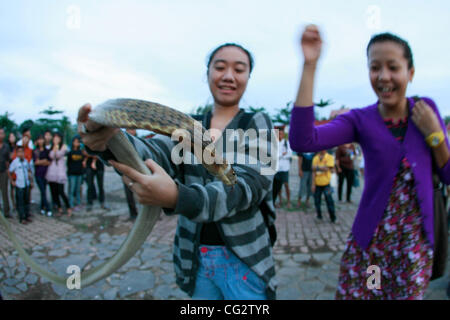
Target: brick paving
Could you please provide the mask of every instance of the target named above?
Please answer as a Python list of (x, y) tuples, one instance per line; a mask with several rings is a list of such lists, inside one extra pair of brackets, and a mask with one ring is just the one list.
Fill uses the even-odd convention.
[[(9, 219), (11, 228), (14, 233), (21, 241), (25, 249), (29, 249), (34, 247), (69, 235), (75, 232), (76, 228), (72, 225), (59, 220), (49, 218), (36, 214), (32, 217), (33, 221), (32, 224), (23, 225), (19, 223), (17, 219)], [(12, 248), (12, 244), (5, 230), (2, 226), (0, 229), (0, 251), (8, 252)]]

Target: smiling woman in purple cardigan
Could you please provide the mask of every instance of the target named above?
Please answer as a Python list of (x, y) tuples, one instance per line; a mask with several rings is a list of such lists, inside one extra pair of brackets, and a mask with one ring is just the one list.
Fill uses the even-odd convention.
[[(434, 242), (433, 225), (433, 200), (432, 165), (436, 167), (442, 182), (450, 184), (449, 142), (444, 132), (445, 127), (434, 102), (428, 98), (423, 98), (418, 102), (406, 97), (406, 89), (414, 74), (414, 67), (411, 49), (406, 41), (389, 33), (375, 35), (368, 44), (367, 52), (370, 82), (378, 99), (377, 103), (341, 115), (329, 123), (319, 127), (314, 126), (313, 90), (315, 72), (322, 45), (320, 34), (316, 26), (308, 26), (303, 33), (301, 44), (304, 57), (304, 67), (297, 99), (292, 113), (289, 137), (292, 150), (299, 152), (313, 152), (352, 142), (360, 143), (365, 159), (365, 184), (359, 208), (342, 258), (339, 282), (336, 299), (422, 299), (431, 275)], [(367, 282), (369, 275), (366, 270), (372, 265), (378, 266), (381, 271), (381, 288), (368, 288)]]

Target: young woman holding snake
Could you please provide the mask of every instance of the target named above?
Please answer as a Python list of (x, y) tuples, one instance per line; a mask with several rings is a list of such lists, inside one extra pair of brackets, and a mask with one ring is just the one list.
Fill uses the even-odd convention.
[[(169, 138), (160, 134), (146, 141), (126, 135), (154, 175), (146, 176), (125, 165), (114, 161), (109, 161), (123, 176), (124, 183), (134, 192), (140, 203), (163, 207), (166, 214), (179, 214), (178, 223), (174, 244), (174, 263), (178, 286), (195, 299), (275, 299), (275, 272), (270, 237), (260, 209), (261, 203), (265, 203), (274, 212), (271, 189), (274, 176), (260, 174), (258, 169), (264, 165), (258, 161), (256, 165), (233, 164), (233, 168), (237, 176), (237, 183), (232, 187), (226, 185), (209, 174), (202, 165), (174, 164), (171, 160), (171, 150), (176, 144)], [(207, 74), (209, 87), (214, 100), (214, 110), (203, 117), (203, 126), (207, 129), (215, 129), (210, 133), (217, 144), (223, 143), (223, 155), (226, 151), (227, 129), (237, 129), (245, 112), (238, 106), (245, 91), (253, 66), (253, 58), (247, 50), (237, 44), (225, 44), (212, 51), (207, 63)], [(107, 149), (107, 143), (116, 133), (117, 129), (102, 126), (88, 119), (91, 107), (88, 103), (80, 109), (78, 119), (80, 134), (86, 146), (104, 160), (108, 160), (112, 158)], [(265, 113), (255, 113), (249, 121), (247, 128), (258, 130), (264, 129), (272, 130), (271, 119)], [(261, 148), (261, 146), (252, 146), (246, 141), (246, 151), (250, 148)], [(271, 150), (266, 150), (269, 157)]]
[[(389, 33), (376, 35), (370, 40), (367, 49), (370, 82), (378, 99), (377, 103), (361, 109), (353, 109), (323, 126), (314, 127), (313, 91), (316, 69), (322, 46), (321, 37), (317, 26), (308, 26), (303, 34), (301, 42), (304, 58), (303, 71), (299, 91), (292, 114), (289, 138), (293, 150), (300, 152), (323, 150), (347, 143), (357, 142), (361, 145), (365, 159), (365, 186), (357, 214), (342, 258), (340, 275), (336, 299), (422, 299), (432, 274), (434, 234), (433, 225), (433, 192), (432, 169), (434, 165), (443, 183), (450, 184), (450, 156), (448, 139), (444, 133), (445, 127), (434, 102), (428, 98), (423, 98), (418, 101), (406, 97), (406, 89), (414, 74), (414, 67), (411, 49), (406, 41)], [(380, 271), (380, 287), (368, 286), (369, 266), (378, 266)]]

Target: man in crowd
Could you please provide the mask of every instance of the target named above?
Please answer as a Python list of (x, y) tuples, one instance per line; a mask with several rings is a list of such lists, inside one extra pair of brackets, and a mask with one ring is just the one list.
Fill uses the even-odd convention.
[[(92, 210), (93, 202), (94, 198), (97, 196), (101, 206), (101, 208), (106, 210), (109, 209), (105, 204), (104, 183), (104, 165), (102, 161), (95, 156), (89, 154), (83, 149), (83, 153), (85, 157), (84, 165), (86, 169), (86, 178), (88, 187), (87, 196), (87, 210), (90, 211)], [(95, 177), (97, 182), (98, 194), (96, 191), (94, 183)]]
[(22, 139), (21, 139), (17, 142), (17, 146), (21, 146), (23, 145), (23, 141), (25, 136), (28, 142), (26, 147), (32, 150), (34, 149), (34, 145), (32, 141), (31, 133), (31, 129), (29, 128), (24, 128), (22, 131)]
[(47, 129), (44, 133), (45, 147), (46, 149), (50, 150), (51, 148), (52, 140), (53, 136), (50, 130)]
[(10, 218), (10, 207), (8, 195), (8, 183), (9, 185), (8, 171), (7, 173), (9, 167), (10, 157), (11, 152), (8, 145), (5, 141), (6, 134), (4, 128), (0, 128), (0, 191), (2, 195), (2, 210), (5, 217)]
[(16, 177), (15, 181), (12, 180), (12, 184), (16, 189), (16, 203), (19, 214), (19, 222), (22, 224), (26, 224), (31, 221), (30, 216), (30, 203), (29, 199), (30, 191), (33, 186), (32, 172), (30, 163), (25, 159), (24, 146), (16, 146), (16, 154), (17, 156), (11, 163), (8, 171), (10, 174), (15, 173)]
[[(274, 177), (273, 190), (273, 200), (275, 207), (282, 207), (282, 197), (281, 195), (283, 184), (285, 187), (287, 199), (287, 209), (291, 208), (290, 200), (289, 179), (290, 162), (292, 157), (292, 151), (290, 148), (289, 143), (285, 137), (285, 126), (284, 125), (280, 126), (273, 127), (278, 130), (279, 139), (278, 158), (278, 165), (279, 163), (278, 171)], [(279, 205), (275, 205), (278, 195), (280, 198)]]
[(324, 194), (328, 210), (330, 217), (332, 223), (335, 223), (336, 219), (334, 203), (330, 184), (331, 178), (331, 173), (335, 165), (335, 161), (333, 156), (329, 154), (326, 150), (321, 150), (313, 159), (312, 165), (313, 173), (313, 181), (312, 190), (314, 194), (316, 211), (318, 220), (322, 220), (321, 207), (321, 200), (322, 194)]
[(303, 196), (305, 196), (305, 203), (306, 207), (309, 207), (309, 199), (312, 194), (311, 188), (312, 184), (312, 162), (314, 155), (313, 151), (308, 153), (302, 153), (298, 154), (298, 163), (300, 182), (300, 186), (298, 198), (298, 206), (300, 208)]

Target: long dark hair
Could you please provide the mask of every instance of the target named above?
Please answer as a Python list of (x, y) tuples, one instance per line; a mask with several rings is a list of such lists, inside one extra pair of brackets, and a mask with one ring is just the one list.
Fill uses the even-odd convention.
[(57, 135), (60, 138), (59, 149), (61, 149), (63, 144), (63, 139), (62, 135), (58, 132), (53, 133), (52, 142), (51, 149), (55, 148), (54, 147), (54, 139)]
[(78, 135), (74, 136), (72, 139), (71, 146), (71, 150), (75, 150), (74, 147), (74, 141), (77, 140), (79, 141), (78, 149), (76, 150), (81, 150), (81, 137)]
[[(8, 133), (8, 135), (7, 142), (11, 150), (14, 150), (16, 146), (17, 142), (17, 137), (15, 133), (15, 132), (12, 131)], [(10, 136), (13, 135), (15, 139), (14, 143), (12, 144), (10, 141)]]
[(45, 148), (45, 141), (44, 136), (43, 134), (39, 134), (35, 140), (35, 144), (36, 150), (39, 150), (41, 147), (40, 147), (38, 142), (41, 138), (43, 140), (42, 147), (42, 148), (46, 149)]

